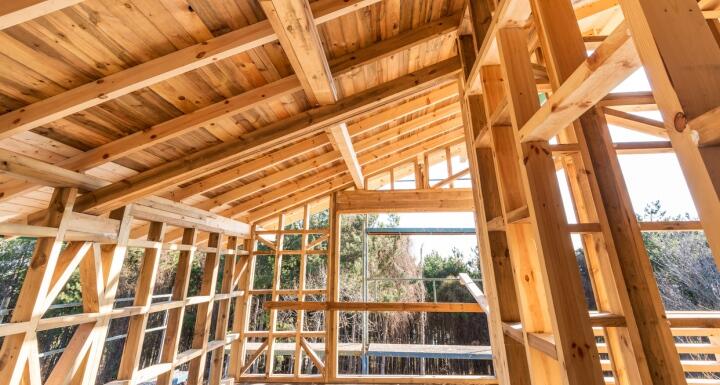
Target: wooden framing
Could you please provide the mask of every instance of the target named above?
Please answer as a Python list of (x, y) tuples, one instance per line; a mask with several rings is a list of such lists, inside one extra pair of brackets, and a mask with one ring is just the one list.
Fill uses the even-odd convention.
[(336, 199), (336, 210), (341, 213), (394, 212), (417, 212), (440, 211), (471, 211), (474, 206), (470, 190), (457, 189), (450, 191), (430, 189), (432, 190), (407, 190), (385, 191), (354, 191), (338, 192)]
[[(30, 129), (129, 93), (156, 83), (201, 67), (215, 61), (220, 60), (274, 41), (277, 37), (268, 21), (262, 21), (199, 44), (188, 47), (68, 91), (36, 103), (29, 107), (2, 115), (0, 122), (3, 128), (0, 132), (0, 138), (6, 138), (18, 132)], [(352, 0), (339, 6), (331, 1), (323, 1), (312, 8), (315, 22), (321, 23), (355, 11), (380, 0)], [(68, 6), (70, 1), (63, 1)]]
[(73, 5), (81, 2), (82, 0), (23, 0), (4, 3), (0, 8), (0, 30), (46, 15), (50, 13)]
[[(114, 320), (128, 319), (122, 349), (115, 377), (105, 385), (173, 384), (177, 371), (187, 369), (189, 385), (240, 383), (584, 385), (717, 384), (697, 373), (720, 373), (720, 318), (717, 312), (665, 311), (641, 232), (702, 231), (720, 267), (720, 2), (716, 0), (498, 0), (398, 2), (374, 0), (259, 0), (258, 6), (234, 3), (219, 11), (201, 2), (182, 7), (173, 2), (87, 3), (77, 0), (19, 0), (0, 5), (0, 108), (0, 236), (36, 238), (27, 272), (8, 322), (0, 325), (0, 385), (94, 385)], [(346, 302), (340, 299), (342, 214), (472, 211), (475, 218), (483, 284), (458, 277), (477, 303)], [(348, 349), (340, 339), (340, 312), (486, 313), (495, 375), (420, 375), (414, 376), (341, 374)], [(638, 222), (617, 155), (674, 153), (680, 163), (700, 220)], [(116, 307), (120, 277), (129, 249), (140, 249), (138, 275), (131, 306)], [(74, 328), (47, 373), (41, 372), (39, 333), (60, 328)], [(60, 316), (47, 315), (76, 271), (80, 282), (82, 312)], [(163, 315), (166, 323), (156, 364), (141, 363), (149, 321)], [(154, 293), (160, 262), (169, 252), (176, 261), (172, 295), (159, 302)], [(571, 235), (580, 240), (597, 311), (589, 311)], [(610, 93), (642, 66), (653, 91)], [(608, 124), (655, 136), (656, 141), (613, 143)], [(195, 315), (189, 350), (180, 351), (183, 322), (191, 307)], [(203, 257), (198, 295), (189, 295), (193, 262)], [(319, 259), (327, 281), (319, 287), (310, 286), (308, 275)], [(255, 287), (257, 265), (273, 274), (269, 287)], [(297, 261), (297, 282), (287, 285), (283, 270)], [(308, 330), (310, 313), (323, 315), (324, 327)], [(567, 184), (573, 210), (566, 216), (561, 185)], [(315, 228), (316, 214), (327, 209), (328, 228)], [(255, 312), (264, 312), (268, 324), (256, 329)], [(289, 329), (281, 322), (288, 312), (294, 316)], [(663, 121), (648, 118), (657, 109)], [(278, 366), (288, 354), (293, 364)]]
[(331, 126), (328, 130), (328, 137), (340, 153), (343, 160), (355, 184), (356, 188), (360, 189), (364, 189), (364, 179), (361, 167), (358, 161), (356, 153), (345, 123), (342, 123), (336, 126)]
[(333, 77), (316, 28), (309, 1), (290, 1), (264, 0), (260, 2), (270, 23), (277, 34), (281, 44), (305, 91), (311, 104), (318, 105), (333, 104), (338, 98)]

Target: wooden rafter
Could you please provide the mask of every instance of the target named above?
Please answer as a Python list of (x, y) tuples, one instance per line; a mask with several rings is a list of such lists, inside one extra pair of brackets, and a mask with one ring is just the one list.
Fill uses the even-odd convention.
[[(263, 45), (274, 41), (277, 37), (268, 21), (264, 20), (209, 40), (160, 57), (51, 97), (22, 108), (0, 116), (0, 138), (7, 138), (18, 132), (26, 131), (140, 89), (188, 72), (214, 62)], [(337, 2), (325, 0), (313, 4), (312, 11), (316, 22), (321, 23), (351, 13), (362, 7), (378, 2), (380, 0), (351, 0), (338, 6)]]
[(301, 138), (330, 125), (340, 123), (355, 115), (369, 111), (391, 101), (398, 100), (433, 86), (447, 81), (447, 77), (456, 74), (460, 67), (456, 57), (428, 67), (342, 100), (338, 103), (313, 109), (267, 126), (255, 131), (246, 138), (224, 143), (210, 147), (174, 161), (162, 165), (84, 195), (78, 198), (77, 210), (100, 212), (109, 210), (187, 179), (209, 173), (216, 167), (237, 161), (261, 150), (269, 150), (289, 140)]
[[(57, 165), (74, 170), (87, 170), (129, 155), (179, 136), (216, 121), (236, 115), (266, 103), (289, 95), (302, 88), (296, 75), (292, 75), (287, 77), (197, 110), (107, 143), (57, 163)], [(330, 62), (331, 70), (335, 76), (340, 76), (351, 71), (358, 66), (382, 59), (395, 52), (408, 49), (438, 35), (420, 29), (401, 34), (396, 37), (342, 56)], [(1, 200), (5, 200), (32, 189), (33, 183), (17, 181), (3, 185)], [(432, 25), (449, 25), (453, 21), (444, 19)], [(453, 31), (457, 29), (456, 25), (440, 31)], [(351, 130), (355, 136), (354, 130), (351, 126)], [(437, 32), (435, 28), (431, 32)]]
[(333, 78), (313, 17), (309, 2), (305, 0), (294, 1), (272, 0), (260, 0), (261, 4), (269, 21), (277, 35), (281, 45), (303, 87), (310, 103), (314, 105), (325, 105), (335, 103), (338, 99), (338, 95)]
[[(180, 202), (188, 197), (208, 191), (225, 184), (231, 183), (252, 173), (266, 169), (288, 159), (328, 144), (330, 139), (324, 133), (244, 163), (219, 173), (192, 183), (180, 189), (168, 193), (166, 197)], [(391, 109), (367, 117), (348, 126), (348, 130), (351, 136), (359, 135), (395, 120), (404, 118), (423, 109), (445, 101), (457, 94), (457, 88), (451, 84), (433, 91), (422, 97), (416, 98)], [(414, 130), (445, 116), (442, 112), (444, 108), (420, 117), (398, 127), (398, 131)], [(355, 146), (358, 151), (362, 151), (371, 139), (375, 145), (390, 138), (386, 135), (381, 140), (376, 136), (358, 142)]]
[(14, 0), (12, 1), (3, 1), (0, 5), (0, 30), (31, 20), (82, 2), (84, 0)]
[[(318, 198), (323, 195), (348, 188), (353, 180), (348, 174), (326, 181), (334, 175), (338, 175), (344, 171), (344, 167), (339, 166), (335, 168), (331, 168), (299, 181), (293, 181), (282, 187), (267, 193), (261, 196), (242, 203), (222, 213), (224, 215), (242, 218), (246, 215), (250, 216), (246, 219), (257, 222), (282, 211)], [(419, 155), (435, 150), (462, 139), (462, 133), (458, 131), (452, 131), (425, 141), (415, 142), (415, 146), (409, 147), (386, 158), (377, 159), (360, 157), (361, 163), (367, 160), (366, 170), (370, 170), (377, 174), (389, 170), (397, 165), (415, 158)], [(379, 150), (389, 154), (392, 150), (395, 144), (391, 144)], [(279, 200), (294, 192), (288, 199)]]
[(357, 189), (364, 189), (364, 178), (360, 164), (358, 162), (357, 155), (348, 131), (347, 125), (344, 123), (332, 126), (327, 129), (328, 136), (340, 154), (346, 166), (348, 171), (352, 177)]

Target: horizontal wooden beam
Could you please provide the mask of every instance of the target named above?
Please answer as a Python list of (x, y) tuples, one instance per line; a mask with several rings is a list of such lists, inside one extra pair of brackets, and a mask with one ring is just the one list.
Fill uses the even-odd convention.
[[(170, 223), (177, 226), (198, 228), (207, 231), (220, 231), (230, 235), (249, 237), (250, 229), (247, 224), (234, 220), (229, 219), (207, 211), (158, 197), (149, 197), (145, 199), (139, 199), (133, 209), (133, 216), (137, 219)], [(4, 150), (0, 150), (0, 168), (3, 164), (19, 178), (30, 179), (44, 185), (53, 185), (83, 189), (90, 192), (96, 191), (110, 185), (109, 182), (93, 176), (72, 171), (18, 154)], [(43, 217), (45, 210), (28, 215), (28, 222), (33, 223), (35, 218)], [(95, 223), (91, 227), (95, 226), (95, 232), (90, 228), (86, 230), (78, 228), (72, 230), (78, 230), (96, 233), (103, 228)], [(75, 220), (79, 220), (83, 218), (92, 219), (91, 216), (76, 214)]]
[(420, 91), (445, 82), (460, 70), (458, 58), (454, 57), (344, 99), (335, 104), (313, 109), (261, 128), (242, 138), (210, 147), (128, 178), (79, 197), (75, 207), (81, 211), (104, 212), (188, 179), (206, 174), (221, 166), (225, 166), (241, 160), (252, 154), (270, 150), (290, 140), (297, 140), (308, 136), (333, 124), (338, 124), (359, 114), (363, 114), (389, 102), (402, 99)]
[(380, 213), (403, 212), (436, 212), (459, 211), (471, 211), (474, 207), (471, 189), (454, 189), (450, 190), (436, 189), (428, 190), (405, 190), (383, 191), (346, 191), (338, 193), (336, 200), (336, 208), (339, 213)]
[[(324, 133), (270, 153), (208, 177), (167, 194), (166, 197), (177, 201), (181, 201), (191, 196), (209, 191), (219, 186), (230, 183), (251, 174), (273, 166), (281, 162), (326, 145), (330, 142), (328, 138)], [(398, 119), (407, 117), (423, 109), (445, 101), (457, 95), (457, 89), (453, 83), (433, 91), (421, 97), (413, 99), (394, 108), (369, 116), (349, 125), (348, 130), (351, 136), (356, 136)], [(408, 130), (418, 128), (447, 116), (438, 110), (410, 121), (398, 126)], [(354, 144), (357, 151), (362, 151), (370, 142), (375, 143), (387, 140), (385, 133), (381, 140), (378, 134)]]
[[(149, 61), (64, 92), (0, 116), (0, 139), (8, 138), (16, 133), (29, 130), (124, 95), (251, 49), (273, 42), (277, 37), (268, 21), (264, 20), (245, 27)], [(314, 3), (312, 7), (315, 23), (321, 23), (354, 12), (361, 8), (378, 2), (380, 0), (350, 0), (343, 2), (328, 0), (322, 0)]]
[(53, 187), (75, 187), (82, 191), (90, 191), (104, 186), (103, 182), (94, 177), (65, 169), (54, 165), (3, 149), (0, 149), (0, 173), (25, 182)]
[(299, 301), (268, 301), (263, 304), (264, 309), (288, 310), (323, 311), (358, 311), (381, 312), (448, 312), (479, 313), (484, 311), (477, 303), (416, 303), (394, 302), (321, 302)]
[(407, 50), (409, 46), (413, 46), (436, 39), (443, 36), (456, 33), (461, 19), (461, 14), (458, 13), (424, 24), (418, 26), (408, 31), (381, 41), (364, 49), (329, 60), (330, 67), (335, 77), (354, 72), (363, 66), (383, 58), (388, 57)]
[(8, 28), (13, 26), (48, 14), (79, 3), (84, 0), (8, 0), (0, 2), (0, 30)]

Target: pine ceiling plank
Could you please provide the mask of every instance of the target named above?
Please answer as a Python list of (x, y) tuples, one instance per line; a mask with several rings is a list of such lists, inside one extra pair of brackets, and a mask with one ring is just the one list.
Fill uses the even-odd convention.
[(0, 3), (0, 30), (46, 15), (53, 12), (79, 3), (84, 0), (5, 0)]
[(282, 46), (311, 104), (316, 105), (325, 105), (334, 103), (338, 98), (337, 92), (334, 81), (313, 17), (310, 6), (307, 0), (296, 1), (276, 0), (264, 0), (260, 3)]
[[(240, 53), (274, 41), (277, 37), (268, 21), (265, 20), (200, 43), (113, 74), (0, 116), (0, 139), (7, 138), (18, 132), (25, 131), (43, 125), (132, 92)], [(314, 2), (311, 8), (315, 22), (323, 22), (356, 11), (358, 7), (372, 4), (380, 0), (350, 0), (345, 2), (329, 1)]]

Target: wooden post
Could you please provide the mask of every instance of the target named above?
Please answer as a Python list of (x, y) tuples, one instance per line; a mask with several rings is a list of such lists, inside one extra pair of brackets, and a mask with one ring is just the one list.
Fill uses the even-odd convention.
[[(547, 313), (550, 324), (543, 327), (542, 333), (552, 332), (560, 369), (560, 378), (552, 381), (568, 384), (605, 384), (593, 333), (590, 325), (587, 305), (583, 296), (582, 284), (569, 234), (558, 184), (555, 179), (555, 165), (546, 142), (532, 142), (521, 144), (518, 131), (540, 107), (529, 55), (526, 31), (518, 28), (499, 29), (497, 37), (512, 128), (504, 131), (512, 161), (521, 163), (520, 174), (527, 205), (527, 219), (531, 226), (530, 235), (534, 238), (539, 277), (545, 289), (546, 307), (542, 311)], [(510, 242), (523, 242), (514, 236)], [(524, 330), (527, 341), (528, 330)], [(492, 138), (496, 143), (499, 138)]]
[[(147, 240), (158, 243), (156, 247), (149, 247), (145, 249), (135, 290), (135, 299), (133, 305), (147, 308), (151, 303), (160, 258), (162, 251), (162, 243), (165, 230), (165, 224), (161, 222), (152, 222), (149, 228)], [(131, 385), (137, 372), (145, 334), (145, 330), (149, 314), (145, 311), (140, 314), (131, 316), (129, 322), (128, 330), (118, 372), (118, 380), (128, 380)]]
[[(185, 312), (185, 305), (180, 307), (168, 310), (166, 324), (167, 326), (162, 347), (160, 362), (174, 364), (178, 351), (179, 341), (181, 333), (182, 324)], [(181, 250), (178, 259), (171, 297), (171, 301), (184, 301), (187, 297), (192, 266), (192, 262), (195, 256), (195, 250)], [(197, 238), (197, 230), (194, 228), (184, 228), (181, 244), (186, 245), (194, 246)], [(160, 375), (157, 380), (157, 385), (170, 385), (172, 381), (173, 370)]]
[[(293, 371), (295, 377), (300, 377), (302, 370), (302, 352), (303, 346), (301, 342), (303, 338), (302, 332), (303, 328), (305, 311), (299, 309), (296, 316), (295, 335), (295, 357)], [(299, 268), (298, 297), (298, 301), (305, 301), (305, 295), (304, 293), (306, 281), (306, 267), (307, 257), (306, 253), (308, 234), (305, 232), (300, 234), (301, 240), (300, 248), (301, 252), (299, 256)], [(310, 215), (308, 206), (306, 204), (303, 208), (303, 230), (309, 230), (309, 217)]]
[[(524, 346), (503, 332), (503, 322), (516, 323), (521, 321), (506, 236), (504, 231), (489, 231), (487, 222), (497, 217), (502, 217), (502, 210), (493, 161), (492, 148), (478, 148), (475, 139), (480, 131), (484, 129), (487, 124), (481, 96), (467, 95), (462, 101), (461, 105), (463, 114), (467, 154), (475, 206), (474, 210), (484, 290), (488, 299), (490, 311), (487, 315), (493, 353), (495, 373), (500, 384), (531, 384), (530, 375)], [(473, 63), (475, 58), (474, 52), (466, 52), (474, 46), (468, 44), (461, 44), (461, 61), (464, 65)], [(460, 86), (465, 87), (465, 79), (461, 79)]]
[(243, 295), (236, 299), (233, 321), (233, 332), (238, 332), (238, 339), (231, 346), (231, 351), (228, 372), (233, 374), (235, 380), (237, 381), (242, 374), (242, 370), (245, 366), (246, 362), (245, 358), (246, 354), (246, 331), (248, 330), (250, 302), (252, 298), (249, 291), (252, 287), (252, 278), (254, 275), (255, 257), (253, 253), (255, 249), (255, 227), (254, 225), (249, 238), (244, 241), (244, 249), (249, 253), (242, 257), (245, 261), (241, 266), (245, 266), (238, 271), (239, 277), (238, 287), (243, 290)]
[[(225, 341), (229, 322), (230, 304), (231, 298), (224, 298), (219, 301), (218, 313), (216, 323), (216, 329), (214, 335), (214, 340)], [(234, 288), (233, 284), (235, 276), (236, 260), (235, 254), (225, 254), (223, 264), (223, 273), (220, 294), (229, 294), (233, 292)], [(210, 376), (208, 382), (211, 385), (220, 385), (223, 375), (223, 367), (225, 352), (225, 346), (212, 351), (211, 355)], [(237, 237), (232, 236), (227, 239), (226, 250), (237, 251)]]
[(473, 133), (477, 130), (470, 122), (475, 120), (469, 116), (478, 114), (484, 120), (480, 96), (467, 96), (463, 103), (463, 111), (466, 117), (465, 129), (468, 159), (475, 203), (475, 216), (484, 290), (487, 295), (491, 311), (487, 314), (493, 351), (495, 372), (500, 384), (531, 384), (524, 345), (507, 336), (503, 331), (503, 322), (514, 323), (520, 322), (520, 316), (505, 231), (489, 231), (487, 221), (502, 216), (495, 172), (493, 162), (492, 150), (487, 148), (476, 148)]
[(96, 278), (100, 283), (99, 309), (100, 317), (97, 322), (93, 334), (93, 344), (88, 354), (88, 361), (86, 365), (85, 374), (82, 380), (82, 385), (91, 385), (95, 383), (109, 326), (111, 313), (113, 309), (121, 271), (127, 252), (128, 241), (132, 225), (132, 205), (127, 205), (111, 212), (109, 217), (120, 221), (117, 244), (108, 245), (98, 245), (95, 250), (97, 260), (94, 263)]
[[(202, 279), (199, 295), (208, 297), (208, 300), (197, 305), (196, 317), (192, 343), (192, 348), (202, 350), (201, 354), (189, 362), (188, 385), (202, 385), (206, 359), (206, 353), (212, 313), (214, 302), (213, 297), (215, 293), (219, 263), (219, 252), (210, 252), (206, 253)], [(208, 247), (219, 249), (222, 242), (223, 235), (219, 233), (211, 233), (208, 242)]]
[[(39, 358), (37, 354), (37, 338), (35, 329), (44, 312), (46, 298), (61, 250), (64, 236), (70, 221), (77, 191), (76, 189), (58, 188), (53, 191), (48, 209), (44, 217), (39, 221), (38, 225), (57, 228), (57, 233), (56, 237), (37, 238), (36, 243), (30, 262), (10, 323), (30, 322), (29, 331), (4, 337), (0, 350), (0, 376), (5, 384), (16, 385), (20, 383), (25, 371), (28, 370), (28, 379), (35, 380), (39, 378), (39, 372), (34, 371), (39, 368)], [(37, 375), (38, 378), (30, 378)]]
[[(605, 328), (605, 336), (617, 384), (644, 384), (685, 382), (668, 324), (663, 322), (664, 312), (653, 274), (606, 124), (596, 109), (584, 114), (579, 121), (558, 135), (559, 143), (578, 143), (579, 151), (563, 156), (561, 162), (565, 170), (578, 220), (584, 223), (600, 223), (603, 233), (586, 233), (581, 236), (599, 310), (625, 316), (627, 328)], [(557, 90), (586, 59), (585, 47), (571, 3), (562, 0), (541, 2), (532, 0), (533, 12), (552, 88)]]
[[(330, 235), (328, 247), (327, 284), (327, 288), (326, 301), (337, 302), (339, 299), (339, 269), (340, 247), (340, 215), (337, 211), (336, 206), (337, 192), (330, 197), (329, 212), (329, 219)], [(338, 370), (338, 353), (337, 348), (338, 340), (339, 314), (337, 310), (327, 310), (325, 313), (326, 336), (325, 341), (325, 381), (332, 381), (337, 378)]]
[(720, 128), (718, 124), (720, 113), (720, 49), (695, 0), (619, 0), (620, 4), (651, 85), (655, 100), (662, 114), (665, 127), (686, 179), (716, 263), (720, 268), (720, 163), (718, 159), (720, 140)]

